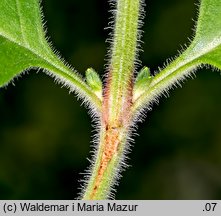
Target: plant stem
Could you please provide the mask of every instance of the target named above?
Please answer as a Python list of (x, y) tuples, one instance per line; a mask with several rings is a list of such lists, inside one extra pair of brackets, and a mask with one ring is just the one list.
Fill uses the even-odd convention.
[(136, 56), (137, 46), (137, 39), (139, 35), (138, 30), (139, 15), (141, 10), (141, 0), (117, 0), (117, 13), (115, 18), (114, 39), (112, 46), (112, 53), (108, 71), (103, 100), (99, 139), (97, 153), (96, 151), (92, 169), (92, 173), (86, 187), (83, 199), (98, 200), (103, 199), (107, 199), (111, 194), (112, 187), (116, 182), (124, 157), (128, 145), (127, 142), (132, 122), (131, 108), (132, 104), (133, 77), (134, 69), (134, 64)]
[(191, 46), (177, 58), (173, 61), (166, 67), (164, 69), (154, 76), (150, 84), (145, 86), (147, 87), (143, 89), (143, 93), (137, 99), (133, 101), (132, 112), (134, 114), (139, 113), (142, 108), (146, 107), (158, 99), (159, 96), (165, 92), (167, 93), (168, 90), (174, 85), (180, 85), (180, 81), (184, 80), (187, 77), (199, 66), (203, 63), (199, 59), (199, 57), (204, 54), (198, 52), (194, 52), (193, 46), (194, 44)]

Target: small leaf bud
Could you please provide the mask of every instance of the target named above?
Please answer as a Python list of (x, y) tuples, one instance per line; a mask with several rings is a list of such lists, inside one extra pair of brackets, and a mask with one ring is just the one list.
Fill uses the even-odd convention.
[(87, 83), (98, 97), (101, 99), (102, 99), (102, 82), (99, 76), (96, 71), (92, 68), (88, 68), (86, 71), (86, 81)]

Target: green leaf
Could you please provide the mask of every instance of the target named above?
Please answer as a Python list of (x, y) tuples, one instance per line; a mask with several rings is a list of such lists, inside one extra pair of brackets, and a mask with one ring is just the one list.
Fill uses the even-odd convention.
[(76, 72), (72, 70), (66, 65), (63, 62), (59, 57), (55, 55), (45, 38), (45, 34), (42, 25), (40, 8), (38, 0), (1, 0), (0, 3), (0, 76), (0, 87), (5, 85), (18, 75), (23, 71), (34, 67), (46, 69), (45, 71), (72, 91), (76, 91), (79, 96), (90, 102), (98, 109), (101, 105), (100, 99), (92, 92), (90, 88)]
[(207, 63), (217, 67), (221, 70), (221, 1), (219, 0), (202, 0), (201, 3), (200, 8), (200, 12), (197, 24), (196, 34), (194, 40), (192, 44), (192, 48), (193, 52), (197, 52), (200, 57), (199, 56), (199, 61), (203, 63)]
[(145, 106), (151, 104), (153, 101), (158, 100), (158, 97), (168, 90), (168, 89), (177, 84), (181, 81), (187, 77), (198, 67), (203, 64), (209, 64), (218, 68), (221, 69), (221, 0), (202, 0), (199, 9), (199, 15), (198, 20), (196, 24), (196, 30), (194, 38), (192, 42), (188, 48), (173, 61), (162, 70), (154, 76), (149, 86), (145, 86), (143, 93), (140, 97), (135, 100), (133, 107), (134, 114)]

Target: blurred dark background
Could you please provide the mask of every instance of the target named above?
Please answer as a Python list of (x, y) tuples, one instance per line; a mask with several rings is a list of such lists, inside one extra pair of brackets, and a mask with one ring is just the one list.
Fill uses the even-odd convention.
[[(92, 129), (87, 111), (76, 98), (65, 89), (55, 84), (51, 78), (44, 74), (31, 71), (13, 84), (0, 90), (0, 111), (1, 115), (0, 134), (0, 199), (74, 199), (79, 191), (80, 180), (84, 171), (89, 164), (86, 158), (90, 158)], [(197, 70), (197, 79), (190, 79), (184, 83), (182, 88), (171, 90), (169, 98), (161, 98), (159, 106), (153, 106), (153, 111), (147, 113), (146, 121), (139, 124), (138, 135), (135, 139), (129, 161), (130, 167), (124, 172), (117, 191), (116, 199), (221, 199), (221, 118), (220, 114), (221, 106), (221, 80), (220, 73), (205, 69)], [(48, 33), (55, 47), (69, 63), (73, 65), (82, 74), (88, 67), (92, 67), (103, 74), (107, 47), (105, 42), (109, 32), (103, 29), (108, 26), (108, 0), (43, 0), (43, 7)], [(179, 1), (181, 0), (156, 0), (147, 1), (143, 40), (143, 52), (139, 54), (143, 64), (149, 66), (153, 72), (158, 66), (162, 66), (166, 59), (175, 55), (193, 34), (193, 28), (197, 10), (194, 0)]]

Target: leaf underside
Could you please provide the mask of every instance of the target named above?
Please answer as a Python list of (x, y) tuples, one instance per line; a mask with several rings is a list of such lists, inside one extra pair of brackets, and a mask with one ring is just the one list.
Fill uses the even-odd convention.
[(195, 36), (189, 48), (188, 52), (190, 52), (189, 56), (190, 55), (192, 55), (201, 63), (203, 63), (210, 64), (220, 69), (221, 69), (221, 1), (219, 0), (202, 0), (201, 3), (200, 7), (200, 11), (197, 23)]
[(135, 102), (133, 106), (133, 110), (135, 113), (155, 101), (161, 95), (171, 87), (178, 83), (186, 77), (199, 66), (203, 64), (208, 64), (217, 68), (221, 70), (221, 0), (201, 0), (199, 8), (199, 12), (198, 21), (196, 22), (196, 26), (195, 35), (191, 43), (188, 48), (162, 70), (154, 76), (150, 84), (147, 82), (146, 86), (143, 90), (142, 94)]
[(42, 17), (40, 9), (39, 0), (1, 0), (0, 5), (0, 82), (0, 87), (8, 84), (12, 79), (23, 71), (33, 67), (42, 68), (50, 72), (51, 75), (57, 78), (59, 82), (73, 90), (75, 90), (79, 96), (95, 105), (97, 109), (99, 109), (100, 103), (100, 99), (92, 92), (90, 88), (76, 72), (70, 69), (53, 51), (45, 38), (45, 35), (42, 23)]
[(0, 11), (2, 11), (0, 14), (0, 86), (7, 84), (13, 77), (17, 75), (24, 70), (31, 67), (41, 67), (55, 61), (56, 57), (51, 50), (47, 43), (42, 26), (41, 20), (41, 16), (39, 8), (39, 3), (35, 0), (2, 0), (0, 4)]

